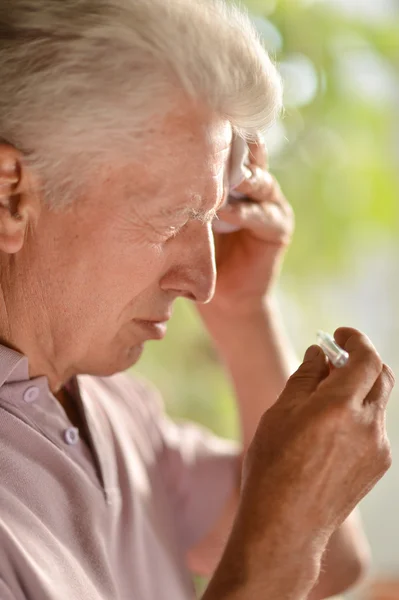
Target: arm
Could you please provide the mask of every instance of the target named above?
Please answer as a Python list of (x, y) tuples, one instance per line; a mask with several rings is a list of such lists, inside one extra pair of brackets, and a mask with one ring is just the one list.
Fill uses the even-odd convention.
[(274, 403), (284, 387), (289, 376), (295, 369), (297, 361), (286, 337), (277, 310), (269, 303), (265, 304), (254, 314), (229, 317), (225, 310), (220, 315), (215, 309), (209, 310), (205, 307), (200, 309), (202, 314), (206, 319), (206, 326), (218, 350), (220, 356), (233, 382), (239, 411), (242, 435), (243, 455), (237, 463), (237, 486), (230, 498), (221, 517), (209, 535), (191, 551), (188, 557), (189, 565), (194, 572), (207, 576), (213, 572), (220, 558), (236, 513), (240, 495), (240, 483), (243, 458), (252, 440), (262, 414)]
[[(289, 241), (293, 230), (293, 214), (277, 183), (267, 172), (267, 159), (263, 144), (250, 145), (253, 176), (237, 189), (253, 201), (253, 205), (236, 205), (221, 217), (234, 225), (239, 225), (244, 228), (237, 233), (215, 237), (218, 272), (216, 292), (211, 304), (198, 308), (233, 382), (240, 415), (244, 455), (249, 446), (261, 417), (275, 402), (290, 375), (297, 366), (297, 361), (284, 329), (279, 313), (271, 295), (279, 270), (285, 248)], [(341, 589), (357, 579), (365, 551), (365, 542), (360, 523), (343, 525), (343, 533), (337, 533), (326, 556), (325, 566), (314, 597), (342, 581)], [(221, 519), (211, 534), (190, 556), (190, 565), (194, 570), (209, 574), (216, 566), (233, 520), (239, 497), (239, 482)], [(349, 574), (342, 561), (353, 566)], [(237, 465), (237, 481), (239, 481), (240, 465)]]
[[(248, 449), (263, 413), (272, 406), (284, 387), (287, 380), (296, 367), (295, 355), (284, 330), (278, 310), (272, 301), (266, 301), (257, 314), (243, 315), (241, 323), (237, 315), (221, 318), (215, 314), (207, 320), (207, 325), (233, 381), (240, 413), (244, 452)], [(368, 562), (368, 547), (358, 515), (350, 517), (332, 537), (326, 551), (319, 581), (308, 600), (317, 600), (342, 592), (358, 580), (363, 573)], [(226, 541), (237, 509), (239, 498), (238, 485), (213, 532), (190, 554), (190, 566), (195, 570), (208, 575), (212, 573), (217, 564)], [(240, 463), (236, 469), (240, 470)]]
[(337, 332), (339, 343), (351, 352), (347, 367), (329, 372), (323, 353), (317, 346), (309, 349), (300, 368), (289, 380), (278, 400), (262, 418), (246, 457), (241, 498), (232, 530), (221, 560), (202, 600), (237, 600), (268, 599), (303, 600), (314, 597), (322, 556), (328, 555), (327, 542), (333, 545), (338, 538), (334, 532), (343, 532), (354, 519), (348, 518), (359, 501), (390, 466), (390, 453), (385, 430), (385, 408), (394, 381), (392, 373), (371, 350), (369, 341), (354, 330), (342, 329)]
[(265, 529), (263, 543), (257, 548), (258, 564), (252, 563), (250, 553), (247, 556), (246, 549), (247, 540), (245, 534), (240, 534), (239, 524), (233, 531), (219, 565), (206, 590), (202, 600), (268, 600), (272, 599), (303, 600), (307, 597), (315, 582), (320, 569), (322, 543), (315, 544), (308, 538), (299, 535), (294, 539), (285, 540), (274, 526)]
[(258, 308), (237, 315), (233, 306), (231, 316), (224, 310), (224, 317), (214, 312), (207, 319), (207, 327), (218, 350), (220, 356), (233, 382), (240, 417), (243, 451), (246, 452), (252, 440), (262, 415), (274, 404), (284, 387), (289, 377), (298, 368), (298, 361), (286, 334), (275, 302), (267, 298)]

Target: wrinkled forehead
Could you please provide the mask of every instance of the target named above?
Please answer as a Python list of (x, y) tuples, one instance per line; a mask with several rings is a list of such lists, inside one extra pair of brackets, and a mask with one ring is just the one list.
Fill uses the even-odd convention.
[(120, 176), (119, 185), (123, 188), (121, 197), (136, 205), (145, 203), (149, 212), (163, 212), (167, 210), (173, 210), (186, 206), (190, 208), (194, 202), (197, 209), (200, 202), (202, 210), (212, 210), (223, 195), (224, 188), (228, 185), (228, 177), (231, 154), (232, 134), (231, 124), (225, 119), (212, 117), (183, 107), (183, 109), (174, 111), (150, 124), (149, 130), (135, 147), (133, 156), (127, 158), (126, 170), (119, 172)]
[(187, 192), (198, 192), (208, 185), (213, 185), (217, 182), (223, 182), (228, 174), (231, 157), (232, 129), (228, 121), (221, 120), (203, 124), (193, 123), (179, 123), (180, 127), (169, 128), (154, 136), (142, 159), (148, 177), (151, 172), (151, 179), (161, 181), (164, 189), (178, 185), (183, 186)]
[[(186, 156), (187, 163), (192, 159), (192, 163), (188, 168), (190, 172), (191, 184), (191, 191), (195, 191), (200, 187), (206, 194), (206, 188), (220, 187), (226, 184), (229, 175), (231, 158), (232, 140), (232, 130), (229, 122), (221, 122), (209, 129), (203, 140), (199, 140), (197, 147), (194, 151), (193, 144), (188, 144), (188, 152)], [(193, 148), (192, 152), (190, 157), (190, 149)]]

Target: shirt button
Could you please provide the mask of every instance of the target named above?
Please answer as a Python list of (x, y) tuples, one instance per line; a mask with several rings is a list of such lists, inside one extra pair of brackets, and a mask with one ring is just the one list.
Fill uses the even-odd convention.
[(23, 398), (26, 403), (30, 403), (36, 401), (39, 396), (39, 389), (38, 387), (32, 386), (25, 390), (24, 395), (23, 393)]
[(69, 445), (74, 445), (78, 443), (79, 439), (79, 432), (78, 428), (73, 427), (66, 429), (64, 432), (64, 438), (65, 442)]

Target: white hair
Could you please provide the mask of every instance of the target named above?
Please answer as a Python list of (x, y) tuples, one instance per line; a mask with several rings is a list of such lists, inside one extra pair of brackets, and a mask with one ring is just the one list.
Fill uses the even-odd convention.
[(65, 202), (78, 181), (94, 162), (104, 160), (118, 145), (131, 155), (136, 141), (145, 136), (151, 119), (171, 108), (171, 86), (181, 90), (194, 100), (204, 103), (216, 114), (228, 120), (237, 134), (248, 139), (265, 130), (274, 120), (281, 106), (281, 86), (280, 79), (245, 11), (220, 0), (12, 0), (0, 3), (0, 136), (24, 152), (29, 162), (39, 169), (46, 183), (46, 200), (53, 205)]

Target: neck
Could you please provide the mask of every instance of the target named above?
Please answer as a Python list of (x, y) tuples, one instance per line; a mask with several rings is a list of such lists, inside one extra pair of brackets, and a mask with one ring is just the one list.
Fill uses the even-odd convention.
[[(50, 321), (46, 312), (43, 301), (38, 296), (30, 283), (29, 278), (9, 266), (7, 270), (1, 264), (0, 269), (1, 276), (0, 291), (0, 343), (11, 348), (27, 357), (29, 362), (29, 376), (32, 378), (40, 376), (46, 376), (48, 380), (51, 391), (56, 394), (61, 388), (64, 382), (68, 380), (73, 374), (57, 368), (58, 364), (57, 357), (51, 333)], [(17, 284), (22, 281), (24, 282), (23, 286)]]
[(83, 435), (84, 428), (82, 418), (79, 411), (75, 400), (70, 393), (65, 390), (65, 388), (61, 388), (58, 392), (54, 394), (56, 398), (61, 405), (64, 409), (71, 423), (81, 431), (81, 435)]

